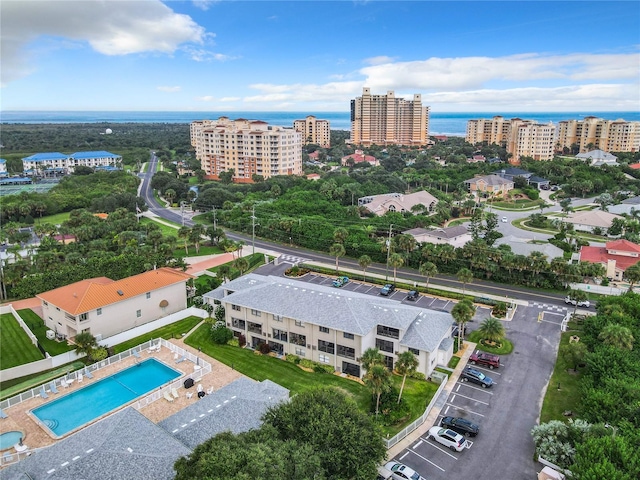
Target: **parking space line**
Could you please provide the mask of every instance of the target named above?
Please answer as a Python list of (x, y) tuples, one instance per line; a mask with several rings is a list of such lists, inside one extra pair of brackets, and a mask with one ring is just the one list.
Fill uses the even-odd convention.
[[(478, 416), (485, 417), (485, 415), (479, 413), (465, 408), (465, 411)], [(450, 407), (458, 408), (462, 408), (455, 405), (448, 403), (446, 403), (447, 407), (447, 409)]]
[(412, 452), (409, 450), (407, 450), (404, 455), (403, 455), (398, 459), (401, 461), (410, 453)]
[(427, 458), (423, 456), (412, 450), (408, 450), (408, 452), (410, 452), (419, 457), (430, 464), (437, 468), (443, 472), (445, 472), (445, 469), (444, 469)]
[(417, 444), (412, 447), (414, 449), (421, 445), (423, 442), (423, 440), (420, 440)]
[(493, 375), (496, 375), (501, 376), (501, 373), (498, 372), (493, 369), (489, 369), (485, 367), (482, 367), (478, 365), (474, 365), (473, 368), (477, 370), (483, 370), (489, 372)]
[(448, 404), (444, 412), (444, 413), (446, 416), (450, 407)]
[(490, 403), (480, 401), (474, 398), (466, 396), (461, 394), (457, 394), (458, 396), (474, 401), (488, 406), (489, 404)]
[(444, 449), (422, 437), (419, 437), (432, 447), (437, 449), (456, 460), (458, 460), (458, 458), (456, 457), (448, 451)]
[(458, 383), (457, 385), (456, 392), (458, 392), (461, 386), (462, 385)]
[[(487, 390), (486, 388), (482, 388), (473, 386), (468, 384), (468, 382), (463, 382), (462, 385), (463, 385), (474, 390), (482, 392), (490, 395), (493, 396), (493, 393), (488, 391)], [(494, 384), (496, 384), (495, 381)]]

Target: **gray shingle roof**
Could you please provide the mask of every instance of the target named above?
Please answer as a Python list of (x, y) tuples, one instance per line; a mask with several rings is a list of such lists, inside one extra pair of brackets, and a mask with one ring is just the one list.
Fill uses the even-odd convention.
[[(190, 449), (130, 406), (48, 447), (38, 450), (23, 460), (0, 471), (0, 480), (23, 480), (28, 477), (37, 480), (76, 480), (81, 479), (104, 480), (119, 480), (127, 478), (145, 480), (169, 480), (175, 477), (173, 466), (177, 459), (190, 453)], [(23, 476), (26, 472), (30, 477)]]
[(258, 428), (262, 425), (261, 418), (268, 408), (288, 399), (289, 394), (288, 390), (273, 382), (266, 380), (259, 382), (245, 378), (241, 378), (219, 390), (196, 401), (193, 404), (159, 423), (159, 425), (186, 445), (193, 448), (219, 433), (227, 431), (239, 433)]
[(449, 313), (432, 311), (428, 312), (425, 311), (413, 322), (400, 342), (401, 345), (424, 351), (433, 352), (436, 350), (443, 340), (443, 331), (448, 336), (452, 323), (452, 318)]

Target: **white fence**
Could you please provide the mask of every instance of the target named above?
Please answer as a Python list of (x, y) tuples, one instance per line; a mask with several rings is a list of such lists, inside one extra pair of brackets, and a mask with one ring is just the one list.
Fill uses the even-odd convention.
[(570, 284), (570, 288), (584, 291), (588, 293), (594, 293), (604, 295), (622, 295), (628, 291), (628, 287), (624, 288), (620, 288), (612, 285), (606, 286), (590, 284), (576, 283), (578, 284)]
[(442, 391), (448, 383), (445, 381), (440, 384), (438, 388), (424, 412), (421, 416), (390, 439), (384, 439), (387, 449), (389, 449), (407, 436), (425, 422), (430, 412)]
[(38, 342), (36, 337), (31, 331), (13, 307), (12, 303), (7, 305), (0, 306), (0, 314), (4, 314), (8, 313), (12, 314), (21, 327), (25, 332), (28, 336), (33, 344), (37, 346)]

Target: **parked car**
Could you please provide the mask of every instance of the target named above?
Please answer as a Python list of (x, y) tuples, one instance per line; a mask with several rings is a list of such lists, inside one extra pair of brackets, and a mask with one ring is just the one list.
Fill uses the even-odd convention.
[(389, 470), (392, 474), (391, 479), (396, 480), (426, 480), (412, 469), (401, 463), (392, 461), (385, 464), (385, 469)]
[(508, 221), (507, 217), (505, 216), (502, 217), (502, 222), (505, 223), (509, 222)]
[(345, 276), (343, 276), (336, 278), (333, 282), (333, 286), (336, 287), (341, 287), (348, 283), (349, 282), (349, 278)]
[(588, 300), (582, 301), (577, 302), (576, 300), (571, 298), (567, 295), (564, 300), (565, 304), (570, 304), (574, 306), (576, 306), (576, 302), (578, 307), (583, 307), (588, 308), (590, 307), (590, 303)]
[(384, 296), (388, 296), (394, 292), (396, 287), (392, 284), (385, 284), (382, 288), (379, 293)]
[(499, 368), (500, 364), (500, 358), (498, 355), (481, 352), (472, 354), (469, 358), (469, 363), (474, 364), (482, 365), (487, 367), (490, 369)]
[(429, 431), (428, 438), (442, 444), (455, 451), (459, 452), (470, 446), (465, 437), (462, 435), (446, 428), (442, 428), (438, 426), (434, 426)]
[(406, 299), (410, 301), (414, 301), (418, 300), (419, 296), (419, 292), (415, 291), (416, 290), (412, 290), (408, 292)]
[(475, 437), (479, 432), (479, 426), (466, 419), (462, 418), (449, 416), (446, 416), (441, 419), (440, 426), (452, 430), (457, 433), (471, 437)]
[(477, 384), (484, 388), (491, 387), (493, 384), (493, 380), (489, 377), (485, 375), (481, 372), (475, 369), (466, 366), (461, 375), (461, 379), (464, 383), (469, 381)]

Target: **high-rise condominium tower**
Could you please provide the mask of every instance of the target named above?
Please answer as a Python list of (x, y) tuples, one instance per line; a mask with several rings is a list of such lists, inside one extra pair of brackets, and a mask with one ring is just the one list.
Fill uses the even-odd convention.
[(327, 120), (322, 120), (318, 119), (314, 116), (309, 115), (304, 120), (295, 120), (293, 125), (294, 129), (303, 134), (303, 144), (316, 144), (324, 148), (330, 148), (330, 122)]

